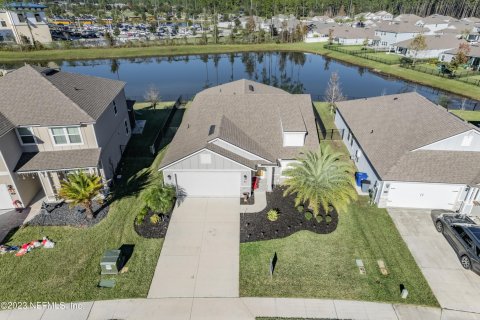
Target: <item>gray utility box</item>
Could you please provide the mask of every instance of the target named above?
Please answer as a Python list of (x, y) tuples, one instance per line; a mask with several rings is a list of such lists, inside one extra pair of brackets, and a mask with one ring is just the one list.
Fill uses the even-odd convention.
[(107, 250), (102, 258), (100, 265), (101, 267), (101, 274), (118, 274), (123, 265), (123, 258), (120, 250)]
[(362, 180), (361, 183), (361, 188), (362, 192), (368, 192), (371, 184), (372, 183), (368, 180)]

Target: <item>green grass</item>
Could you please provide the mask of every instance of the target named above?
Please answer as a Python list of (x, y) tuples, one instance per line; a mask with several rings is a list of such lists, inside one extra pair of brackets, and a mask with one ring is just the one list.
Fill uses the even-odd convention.
[[(331, 109), (328, 102), (314, 102), (314, 106), (316, 111), (320, 117), (322, 124), (327, 131), (327, 133), (329, 129), (337, 129), (334, 122), (335, 114), (331, 112)], [(321, 143), (328, 143), (336, 150), (343, 153), (348, 155), (348, 151), (340, 137), (338, 136), (339, 140), (332, 140), (326, 141), (322, 139), (322, 133), (319, 127), (319, 135)]]
[[(439, 306), (421, 272), (386, 211), (369, 205), (367, 198), (363, 197), (350, 206), (348, 211), (340, 215), (338, 229), (331, 234), (321, 235), (306, 231), (298, 232), (286, 238), (240, 244), (240, 296), (322, 298), (375, 301), (416, 304), (434, 306)], [(278, 256), (278, 261), (273, 279), (269, 274), (269, 261), (275, 251)], [(390, 273), (388, 276), (382, 276), (377, 266), (376, 259), (383, 259)], [(363, 259), (368, 275), (360, 275), (355, 263), (356, 258)], [(399, 284), (404, 284), (409, 291), (408, 299), (401, 299)]]
[(399, 64), (400, 62), (401, 57), (399, 55), (393, 54), (392, 53), (388, 54), (384, 52), (378, 52), (376, 53), (368, 53), (367, 56), (369, 56), (382, 59), (390, 62), (394, 62)]
[(207, 54), (254, 51), (298, 51), (324, 55), (345, 62), (373, 69), (377, 72), (387, 74), (410, 81), (433, 87), (474, 99), (480, 100), (480, 87), (451, 79), (434, 76), (395, 65), (388, 65), (348, 54), (326, 49), (323, 43), (284, 43), (280, 44), (272, 43), (266, 44), (225, 44), (193, 45), (158, 46), (134, 48), (94, 48), (58, 50), (44, 50), (28, 52), (20, 52), (0, 51), (0, 62), (4, 63), (13, 62), (25, 62), (67, 60), (77, 60), (142, 57), (199, 54)]
[(480, 122), (480, 111), (459, 110), (450, 110), (450, 112), (463, 119), (466, 121), (473, 122)]
[[(140, 208), (138, 197), (142, 189), (151, 184), (158, 183), (161, 176), (156, 170), (164, 152), (162, 151), (155, 159), (147, 154), (144, 157), (140, 154), (133, 158), (123, 158), (121, 172), (123, 179), (114, 190), (114, 201), (107, 217), (96, 226), (89, 228), (51, 227), (25, 227), (17, 231), (7, 243), (17, 245), (47, 236), (57, 243), (54, 249), (36, 249), (22, 257), (16, 257), (11, 254), (0, 256), (0, 282), (2, 286), (0, 293), (0, 301), (79, 301), (123, 298), (146, 297), (164, 239), (146, 239), (137, 235), (133, 228), (134, 219)], [(118, 248), (123, 244), (131, 244), (135, 245), (133, 255), (127, 264), (128, 272), (115, 276), (100, 276), (100, 260), (105, 250)], [(101, 278), (113, 278), (118, 282), (114, 289), (100, 289), (96, 287)], [(136, 143), (146, 136), (133, 136), (131, 142)]]
[[(149, 102), (136, 102), (134, 105), (134, 110), (139, 111), (137, 110), (149, 109), (153, 109), (152, 106), (153, 105)], [(174, 105), (175, 101), (161, 101), (157, 103), (156, 108), (157, 109), (163, 109), (171, 107)]]

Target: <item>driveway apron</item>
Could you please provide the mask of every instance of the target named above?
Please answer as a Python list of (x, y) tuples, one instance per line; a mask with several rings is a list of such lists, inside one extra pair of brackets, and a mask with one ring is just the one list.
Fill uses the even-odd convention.
[(185, 200), (176, 204), (152, 282), (148, 296), (150, 298), (181, 297), (239, 297), (239, 243), (240, 205), (238, 199), (224, 198), (186, 198)]

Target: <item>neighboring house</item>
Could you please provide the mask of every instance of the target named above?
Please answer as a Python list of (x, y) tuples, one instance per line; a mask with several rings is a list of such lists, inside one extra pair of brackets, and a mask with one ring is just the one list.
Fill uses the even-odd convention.
[(405, 93), (364, 99), (345, 101), (337, 103), (337, 112), (335, 118), (335, 123), (338, 129), (343, 130), (343, 140), (359, 172), (367, 173), (372, 197), (379, 207), (395, 207), (458, 210), (465, 213), (476, 212), (480, 213), (480, 133), (477, 128), (452, 115), (443, 107), (436, 105), (417, 93)]
[(441, 54), (447, 51), (458, 48), (460, 44), (468, 42), (463, 39), (459, 38), (455, 35), (449, 34), (445, 34), (443, 35), (428, 35), (424, 36), (427, 48), (424, 50), (420, 50), (418, 51), (410, 49), (413, 39), (402, 41), (394, 44), (395, 53), (402, 55), (406, 57), (415, 57), (419, 59), (439, 58)]
[(50, 31), (47, 22), (44, 11), (47, 7), (39, 4), (19, 2), (14, 2), (5, 6), (5, 9), (0, 8), (0, 43), (5, 42), (14, 42), (18, 44), (23, 44), (22, 37), (26, 37), (31, 45), (36, 41), (44, 44), (52, 42)]
[(428, 29), (432, 32), (435, 32), (444, 29), (448, 28), (449, 24), (450, 21), (454, 21), (452, 17), (435, 14), (424, 18), (422, 18), (415, 23), (415, 25)]
[(0, 107), (0, 209), (7, 209), (15, 206), (26, 207), (39, 192), (43, 191), (48, 202), (57, 201), (60, 183), (70, 172), (82, 170), (101, 175), (105, 183), (113, 178), (116, 169), (131, 135), (131, 128), (124, 90), (124, 82), (58, 71), (53, 69), (27, 65), (0, 78), (0, 95), (2, 99)]
[(392, 22), (388, 23), (383, 23), (378, 25), (375, 29), (375, 35), (379, 40), (375, 41), (374, 45), (378, 47), (385, 48), (393, 49), (394, 44), (406, 40), (413, 39), (417, 35), (424, 32), (426, 30), (421, 27), (413, 25), (407, 22)]
[(333, 35), (333, 42), (344, 45), (363, 45), (365, 41), (368, 41), (368, 44), (372, 44), (375, 37), (375, 30), (368, 28), (355, 28), (348, 26), (339, 26), (334, 28)]
[(333, 23), (335, 22), (334, 19), (331, 18), (327, 16), (314, 16), (311, 20), (311, 22), (329, 23)]
[(414, 14), (401, 14), (399, 15), (393, 19), (394, 20), (392, 21), (399, 22), (409, 23), (413, 25), (417, 22), (423, 18), (419, 16)]
[(293, 14), (288, 15), (278, 14), (280, 15), (273, 16), (271, 20), (271, 24), (274, 28), (280, 32), (285, 31), (291, 32), (295, 31), (295, 29), (300, 22)]
[[(468, 58), (469, 58), (467, 63), (468, 67), (474, 70), (480, 70), (480, 45), (476, 44), (471, 44), (470, 47), (470, 51), (468, 54)], [(454, 48), (456, 49), (449, 50), (442, 54), (441, 53), (440, 60), (442, 61), (450, 63), (452, 60), (456, 55), (458, 51), (458, 48)]]
[(385, 21), (389, 21), (393, 20), (393, 14), (390, 13), (385, 11), (379, 11), (374, 13), (373, 12), (372, 16), (368, 17), (369, 19)]
[(261, 29), (264, 22), (264, 19), (258, 16), (246, 16), (239, 18), (239, 20), (241, 24), (241, 28), (246, 29), (248, 23), (252, 17), (255, 25), (255, 31), (259, 31)]
[[(188, 109), (180, 127), (169, 146), (160, 166), (165, 183), (176, 186), (178, 195), (193, 197), (234, 197), (249, 196), (256, 192), (269, 192), (284, 179), (283, 170), (301, 154), (307, 150), (318, 150), (319, 143), (310, 94), (290, 94), (280, 89), (247, 80), (240, 80), (207, 89), (197, 94)], [(257, 189), (251, 185), (258, 185)]]

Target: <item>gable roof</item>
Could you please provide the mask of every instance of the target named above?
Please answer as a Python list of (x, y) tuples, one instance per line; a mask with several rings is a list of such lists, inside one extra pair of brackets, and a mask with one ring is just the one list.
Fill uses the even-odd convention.
[[(480, 167), (464, 166), (460, 168), (451, 166), (448, 162), (457, 156), (464, 157), (467, 153), (463, 152), (425, 151), (421, 150), (412, 151), (424, 146), (476, 128), (452, 115), (444, 108), (436, 105), (417, 93), (408, 93), (339, 102), (337, 108), (379, 176), (384, 180), (390, 179), (404, 181), (433, 182), (448, 182), (477, 176), (480, 171)], [(444, 164), (441, 171), (426, 170), (427, 165), (435, 156), (439, 159), (436, 165)], [(447, 178), (445, 172), (448, 167), (458, 171), (465, 170), (466, 172), (451, 173), (451, 176)], [(480, 158), (478, 152), (471, 156)]]
[(422, 27), (418, 26), (406, 21), (401, 20), (403, 21), (395, 22), (389, 22), (379, 23), (375, 29), (377, 31), (387, 32), (398, 33), (420, 33), (425, 31), (426, 30)]
[[(427, 50), (447, 49), (458, 48), (459, 45), (463, 43), (467, 43), (467, 41), (463, 39), (459, 39), (455, 34), (448, 34), (440, 35), (424, 35), (426, 46), (425, 52)], [(401, 41), (394, 44), (396, 46), (405, 48), (409, 48), (414, 39), (409, 39), (407, 40)]]
[(161, 167), (167, 166), (197, 151), (210, 146), (215, 139), (221, 139), (235, 146), (267, 160), (255, 161), (259, 163), (271, 163), (279, 159), (294, 159), (303, 147), (283, 147), (283, 131), (306, 132), (305, 149), (316, 149), (318, 145), (318, 138), (312, 104), (310, 96), (305, 94), (290, 94), (282, 90), (252, 81), (246, 80), (239, 80), (230, 83), (207, 89), (197, 94), (184, 116), (183, 120), (161, 163)]
[[(2, 99), (2, 104), (0, 110), (2, 117), (8, 120), (12, 126), (0, 126), (0, 137), (16, 126), (37, 125), (45, 126), (56, 125), (69, 125), (95, 122), (124, 87), (124, 82), (76, 74), (63, 72), (52, 69), (28, 65), (24, 66), (0, 78), (0, 95)], [(0, 116), (0, 123), (4, 123)]]

